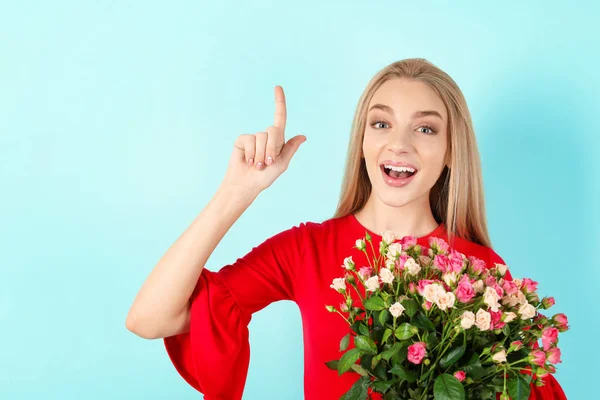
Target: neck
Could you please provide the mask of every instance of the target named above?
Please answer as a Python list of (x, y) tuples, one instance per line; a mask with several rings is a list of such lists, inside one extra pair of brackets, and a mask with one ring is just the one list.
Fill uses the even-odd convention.
[(434, 218), (429, 202), (428, 193), (421, 199), (416, 199), (411, 202), (398, 207), (387, 205), (377, 198), (372, 193), (364, 207), (355, 213), (356, 217), (362, 225), (372, 231), (380, 234), (386, 230), (391, 230), (401, 237), (412, 235), (416, 237), (421, 237), (426, 235), (436, 229), (439, 225)]

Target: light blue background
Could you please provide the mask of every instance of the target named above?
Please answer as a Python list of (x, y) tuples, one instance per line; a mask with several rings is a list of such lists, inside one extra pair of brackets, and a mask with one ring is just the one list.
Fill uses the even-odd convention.
[[(470, 3), (421, 5), (398, 1), (378, 2), (377, 7), (362, 1), (310, 2), (254, 1), (252, 6), (233, 2), (177, 2), (49, 2), (3, 2), (0, 11), (0, 177), (2, 181), (0, 309), (1, 332), (0, 389), (1, 399), (196, 399), (202, 396), (184, 382), (170, 363), (161, 340), (146, 341), (125, 330), (125, 317), (136, 293), (159, 258), (209, 201), (224, 175), (234, 140), (240, 134), (263, 130), (273, 122), (273, 86), (282, 84), (288, 101), (288, 138), (299, 133), (308, 136), (286, 173), (250, 207), (217, 248), (207, 266), (215, 270), (239, 257), (269, 236), (306, 220), (321, 221), (332, 216), (337, 203), (352, 117), (358, 98), (370, 78), (386, 64), (406, 57), (425, 57), (448, 72), (463, 90), (471, 109), (482, 159), (490, 232), (495, 250), (505, 259), (515, 277), (531, 276), (540, 282), (540, 293), (554, 295), (558, 304), (550, 311), (567, 313), (573, 328), (559, 339), (564, 356), (556, 375), (570, 399), (587, 399), (595, 378), (598, 289), (598, 210), (599, 93), (596, 6), (559, 6), (540, 1), (497, 6)], [(255, 315), (250, 325), (252, 355), (244, 399), (303, 399), (303, 346), (299, 310), (292, 302), (278, 302)]]

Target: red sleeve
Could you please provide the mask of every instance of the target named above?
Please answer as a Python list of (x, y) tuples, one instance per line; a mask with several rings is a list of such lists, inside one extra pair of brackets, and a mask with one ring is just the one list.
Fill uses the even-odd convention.
[[(556, 379), (552, 374), (548, 374), (543, 378), (544, 386), (538, 387), (532, 382), (530, 386), (531, 390), (529, 400), (566, 400), (566, 397), (562, 388)], [(493, 250), (490, 247), (489, 252), (489, 257), (490, 267), (493, 267), (494, 263), (506, 264), (502, 258)], [(514, 280), (508, 269), (505, 275), (505, 280)], [(530, 374), (530, 372), (523, 370), (520, 372)], [(501, 393), (497, 393), (497, 399), (499, 399)]]
[(232, 264), (226, 265), (217, 272), (203, 269), (191, 298), (190, 328), (188, 332), (164, 338), (166, 350), (177, 371), (191, 386), (205, 395), (205, 400), (230, 399), (241, 399), (244, 388), (248, 370), (250, 354), (248, 325), (253, 313), (278, 300), (295, 300), (295, 277), (297, 268), (301, 265), (304, 246), (305, 223), (303, 223), (271, 237)]

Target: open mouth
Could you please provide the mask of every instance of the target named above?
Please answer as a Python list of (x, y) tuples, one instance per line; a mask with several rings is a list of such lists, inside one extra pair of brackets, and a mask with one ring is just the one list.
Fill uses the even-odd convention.
[(383, 164), (379, 166), (385, 174), (390, 177), (394, 179), (406, 179), (411, 177), (415, 175), (418, 171), (415, 169), (403, 167), (397, 167), (387, 166)]

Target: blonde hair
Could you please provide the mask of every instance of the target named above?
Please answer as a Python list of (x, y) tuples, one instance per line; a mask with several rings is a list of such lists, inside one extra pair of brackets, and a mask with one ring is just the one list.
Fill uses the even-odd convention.
[(412, 58), (398, 61), (386, 66), (373, 77), (359, 99), (353, 122), (340, 198), (334, 218), (344, 217), (363, 208), (368, 199), (372, 189), (362, 154), (362, 146), (365, 129), (368, 105), (377, 89), (385, 82), (392, 79), (403, 78), (415, 80), (425, 83), (434, 90), (444, 103), (448, 114), (448, 160), (451, 168), (445, 166), (439, 178), (430, 191), (430, 203), (432, 212), (438, 224), (444, 222), (451, 246), (455, 236), (488, 247), (492, 247), (487, 228), (481, 163), (470, 113), (461, 90), (450, 76), (430, 62), (421, 58)]

